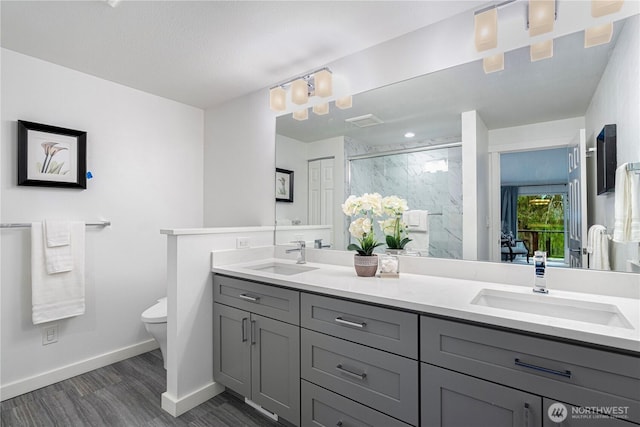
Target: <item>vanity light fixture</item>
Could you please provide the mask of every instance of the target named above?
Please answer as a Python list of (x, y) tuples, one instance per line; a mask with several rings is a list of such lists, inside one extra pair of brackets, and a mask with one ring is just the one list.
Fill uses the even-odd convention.
[(490, 9), (477, 12), (474, 17), (474, 29), (476, 50), (480, 52), (498, 47), (497, 46), (497, 7), (491, 7)]
[(529, 0), (528, 9), (528, 16), (527, 27), (529, 31), (529, 35), (533, 37), (542, 34), (550, 32), (553, 30), (555, 20), (557, 15), (556, 4), (556, 0)]
[(591, 13), (592, 17), (599, 17), (603, 16), (620, 11), (624, 0), (591, 0)]
[(530, 47), (530, 57), (532, 62), (539, 61), (539, 60), (551, 58), (553, 55), (553, 49), (554, 45), (553, 42), (553, 38), (545, 41), (533, 44)]
[(329, 110), (329, 104), (327, 103), (323, 103), (315, 105), (312, 108), (314, 113), (318, 115), (323, 115), (328, 114)]
[[(333, 76), (330, 68), (324, 67), (303, 76), (293, 78), (270, 88), (270, 108), (275, 111), (281, 112), (287, 110), (287, 97), (289, 96), (292, 103), (298, 106), (302, 106), (309, 103), (313, 105), (313, 112), (319, 115), (323, 115), (329, 113), (329, 107), (328, 102), (322, 102), (319, 98), (326, 98), (333, 95)], [(335, 99), (336, 108), (344, 109), (352, 107), (352, 97), (349, 95)], [(301, 110), (294, 109), (293, 115), (296, 120), (304, 120), (308, 119), (308, 109)], [(318, 97), (312, 101), (310, 97)], [(344, 92), (340, 90), (337, 92)]]
[(303, 108), (305, 109), (295, 111), (292, 113), (292, 117), (296, 120), (301, 121), (303, 121), (308, 119), (308, 110), (307, 108)]
[(584, 45), (586, 49), (587, 48), (599, 45), (608, 43), (611, 41), (613, 29), (613, 24), (614, 23), (610, 22), (605, 24), (585, 29)]
[(490, 56), (483, 59), (483, 69), (486, 74), (504, 70), (504, 53), (500, 53), (495, 55)]

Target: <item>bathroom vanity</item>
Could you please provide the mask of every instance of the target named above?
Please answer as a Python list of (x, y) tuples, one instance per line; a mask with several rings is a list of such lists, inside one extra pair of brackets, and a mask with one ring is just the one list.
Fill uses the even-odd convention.
[[(405, 274), (399, 279), (356, 278), (351, 268), (311, 263), (303, 271), (290, 261), (266, 260), (250, 263), (214, 267), (214, 379), (297, 426), (362, 426), (629, 426), (640, 423), (640, 354), (636, 299), (575, 295), (583, 300), (576, 302), (568, 292), (558, 292), (562, 298), (539, 296), (529, 297), (530, 288), (490, 284), (468, 280)], [(519, 300), (535, 306), (539, 297), (544, 299), (528, 313), (519, 309)], [(516, 311), (507, 310), (499, 304), (512, 304)], [(595, 315), (594, 320), (579, 317)]]

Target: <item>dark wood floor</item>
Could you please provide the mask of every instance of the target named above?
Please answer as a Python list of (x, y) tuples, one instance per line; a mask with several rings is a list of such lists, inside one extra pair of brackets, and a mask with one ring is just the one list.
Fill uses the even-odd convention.
[(175, 419), (160, 408), (161, 395), (166, 389), (166, 372), (163, 368), (160, 350), (155, 350), (43, 388), (2, 402), (0, 406), (1, 410), (0, 423), (2, 427), (60, 426), (68, 427), (85, 426), (121, 426), (125, 427), (144, 426), (183, 426), (194, 427), (209, 426), (249, 427), (283, 426), (263, 416), (231, 393), (224, 392)]

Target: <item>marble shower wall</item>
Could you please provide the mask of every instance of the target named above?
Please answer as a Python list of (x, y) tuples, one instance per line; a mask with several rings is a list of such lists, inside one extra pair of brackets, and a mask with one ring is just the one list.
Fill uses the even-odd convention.
[[(366, 193), (378, 192), (384, 196), (395, 195), (406, 199), (410, 209), (429, 210), (429, 256), (436, 257), (462, 259), (462, 180), (461, 147), (453, 147), (398, 154), (382, 155), (375, 157), (350, 160), (350, 171), (349, 194), (360, 195)], [(437, 161), (446, 162), (448, 170), (444, 171), (430, 172), (426, 170)]]

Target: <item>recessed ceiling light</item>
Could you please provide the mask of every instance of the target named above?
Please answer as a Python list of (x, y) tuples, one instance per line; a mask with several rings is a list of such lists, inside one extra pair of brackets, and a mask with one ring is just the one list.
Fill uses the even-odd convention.
[(415, 137), (415, 133), (411, 132), (406, 132), (404, 135), (405, 138), (411, 138)]

